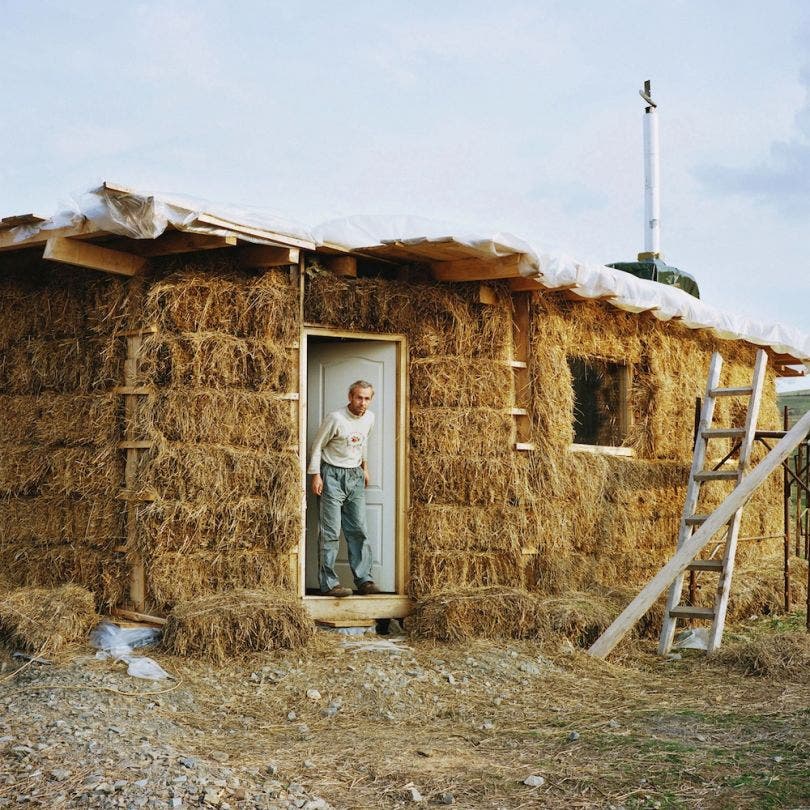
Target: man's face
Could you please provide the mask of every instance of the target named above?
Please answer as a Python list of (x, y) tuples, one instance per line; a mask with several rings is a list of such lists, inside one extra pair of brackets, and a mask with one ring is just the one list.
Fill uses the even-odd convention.
[(362, 416), (368, 408), (373, 398), (373, 389), (369, 388), (355, 388), (349, 395), (349, 400), (348, 407), (351, 413), (357, 416)]

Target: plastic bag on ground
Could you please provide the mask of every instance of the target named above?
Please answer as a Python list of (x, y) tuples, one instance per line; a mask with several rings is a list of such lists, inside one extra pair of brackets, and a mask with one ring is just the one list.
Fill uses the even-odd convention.
[(89, 639), (90, 645), (95, 648), (109, 653), (117, 657), (130, 653), (135, 649), (157, 643), (163, 631), (157, 628), (141, 627), (123, 628), (109, 622), (102, 622), (91, 631)]
[(139, 678), (151, 680), (160, 680), (171, 676), (156, 662), (152, 659), (148, 657), (138, 656), (128, 656), (122, 659), (128, 661), (128, 667), (127, 671), (128, 675)]

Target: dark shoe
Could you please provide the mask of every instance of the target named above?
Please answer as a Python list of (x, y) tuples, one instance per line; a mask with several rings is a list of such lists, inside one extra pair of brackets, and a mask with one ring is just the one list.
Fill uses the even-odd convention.
[(330, 590), (325, 592), (322, 591), (322, 595), (325, 596), (336, 597), (340, 598), (347, 597), (352, 595), (352, 589), (338, 585), (334, 587)]
[(358, 586), (358, 595), (369, 595), (380, 594), (381, 592), (378, 586), (372, 581), (367, 581)]

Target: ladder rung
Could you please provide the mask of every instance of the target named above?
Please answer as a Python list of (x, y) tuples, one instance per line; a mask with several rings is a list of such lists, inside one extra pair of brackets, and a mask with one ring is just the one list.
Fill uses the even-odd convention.
[(700, 525), (708, 519), (709, 515), (703, 514), (695, 514), (685, 518), (685, 524), (691, 526)]
[(747, 396), (753, 394), (753, 388), (749, 385), (744, 387), (736, 387), (718, 388), (710, 390), (710, 395), (714, 397), (725, 396)]
[(708, 560), (695, 560), (687, 566), (687, 570), (694, 571), (710, 571), (721, 572), (724, 566), (723, 561), (718, 559), (712, 559)]
[(679, 606), (668, 611), (671, 618), (688, 618), (713, 619), (715, 615), (714, 608), (706, 608), (687, 606)]
[(698, 481), (704, 481), (727, 480), (737, 479), (739, 475), (738, 471), (703, 471), (695, 474), (694, 478)]
[(737, 438), (745, 436), (745, 428), (712, 428), (710, 429), (706, 429), (701, 432), (705, 438)]

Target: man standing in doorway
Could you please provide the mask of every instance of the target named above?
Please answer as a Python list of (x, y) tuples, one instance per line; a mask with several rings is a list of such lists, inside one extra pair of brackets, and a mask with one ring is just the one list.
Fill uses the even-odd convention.
[(358, 380), (351, 385), (348, 392), (348, 404), (345, 408), (329, 413), (320, 426), (314, 441), (307, 472), (312, 475), (311, 490), (319, 499), (319, 541), (320, 559), (319, 576), (321, 593), (328, 596), (343, 597), (352, 595), (351, 589), (341, 586), (334, 569), (339, 547), (339, 536), (342, 529), (347, 542), (349, 561), (358, 593), (362, 595), (376, 594), (381, 592), (370, 577), (373, 557), (367, 534), (366, 521), (365, 489), (369, 482), (367, 455), (368, 437), (374, 422), (374, 414), (368, 410), (374, 395), (373, 385), (363, 380)]

